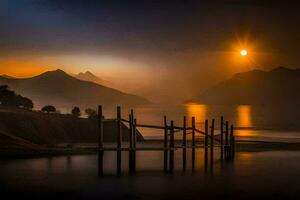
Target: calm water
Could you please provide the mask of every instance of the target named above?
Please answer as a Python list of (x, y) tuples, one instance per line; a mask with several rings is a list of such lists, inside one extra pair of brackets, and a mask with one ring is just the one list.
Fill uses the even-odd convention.
[[(300, 156), (299, 152), (287, 151), (275, 152), (265, 152), (249, 153), (237, 152), (235, 161), (231, 163), (226, 163), (222, 166), (216, 161), (214, 171), (205, 173), (202, 167), (202, 152), (197, 152), (197, 169), (194, 174), (189, 170), (184, 173), (178, 168), (174, 175), (168, 175), (160, 172), (162, 155), (151, 152), (139, 154), (137, 160), (137, 175), (133, 176), (126, 175), (126, 161), (124, 164), (125, 171), (123, 176), (119, 177), (110, 174), (114, 174), (115, 164), (115, 156), (112, 154), (106, 154), (105, 161), (105, 171), (107, 175), (103, 177), (98, 177), (97, 172), (97, 156), (93, 155), (73, 156), (17, 160), (4, 161), (0, 161), (0, 181), (1, 185), (0, 190), (1, 194), (5, 194), (9, 193), (10, 197), (19, 196), (26, 197), (26, 195), (40, 199), (44, 199), (45, 197), (62, 198), (66, 199), (66, 197), (74, 199), (93, 197), (107, 197), (103, 199), (155, 199), (175, 198), (194, 199), (199, 196), (208, 198), (224, 196), (229, 198), (233, 196), (237, 198), (246, 197), (250, 199), (257, 196), (264, 197), (272, 197), (272, 199), (296, 199), (299, 197), (300, 171)], [(179, 162), (180, 158), (178, 156), (175, 161)]]
[[(237, 128), (235, 133), (240, 139), (245, 140), (277, 141), (296, 142), (294, 141), (300, 142), (300, 107), (290, 106), (280, 107), (276, 106), (252, 106), (248, 105), (230, 106), (211, 106), (200, 104), (185, 104), (187, 105), (176, 106), (154, 105), (146, 107), (134, 109), (137, 117), (138, 123), (163, 125), (163, 116), (166, 115), (169, 120), (174, 120), (176, 126), (182, 126), (183, 116), (187, 116), (188, 122), (190, 125), (192, 116), (195, 116), (197, 128), (204, 130), (203, 122), (207, 119), (216, 119), (216, 128), (219, 130), (220, 116), (222, 116)], [(163, 134), (162, 131), (155, 131), (152, 129), (141, 129), (141, 131), (146, 138), (161, 138)], [(104, 110), (105, 117), (115, 117), (115, 110)], [(128, 116), (129, 109), (125, 109), (123, 112), (123, 117), (127, 118)]]

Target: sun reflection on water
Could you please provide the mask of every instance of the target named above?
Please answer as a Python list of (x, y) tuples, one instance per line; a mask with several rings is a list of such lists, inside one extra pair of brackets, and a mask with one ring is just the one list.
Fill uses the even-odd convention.
[(237, 122), (238, 122), (237, 126), (240, 127), (251, 127), (253, 126), (252, 121), (252, 115), (251, 106), (247, 105), (239, 105), (237, 108)]
[(187, 104), (185, 105), (186, 109), (187, 117), (190, 121), (192, 117), (195, 117), (196, 123), (204, 123), (207, 117), (207, 105), (199, 104)]
[(251, 106), (249, 105), (239, 105), (237, 108), (237, 126), (241, 128), (241, 127), (246, 129), (236, 131), (236, 135), (239, 136), (246, 137), (253, 136), (253, 131), (248, 129), (252, 127), (253, 127), (252, 118), (252, 113)]

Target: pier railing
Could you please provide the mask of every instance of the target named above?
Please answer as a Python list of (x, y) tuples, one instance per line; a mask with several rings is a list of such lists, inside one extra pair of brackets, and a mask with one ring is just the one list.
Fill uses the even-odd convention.
[[(208, 162), (210, 159), (210, 167), (212, 170), (214, 163), (214, 154), (215, 148), (219, 148), (220, 152), (220, 159), (221, 161), (234, 159), (235, 145), (234, 128), (232, 124), (229, 128), (229, 122), (225, 121), (222, 116), (220, 120), (220, 130), (219, 134), (216, 134), (215, 125), (215, 119), (212, 119), (210, 125), (208, 119), (203, 122), (205, 128), (203, 131), (196, 128), (195, 117), (192, 117), (191, 127), (187, 127), (187, 120), (185, 115), (183, 118), (183, 126), (175, 126), (173, 119), (167, 124), (167, 117), (164, 115), (164, 126), (154, 125), (138, 124), (132, 108), (126, 120), (121, 117), (121, 108), (117, 106), (117, 116), (113, 119), (105, 119), (102, 110), (102, 106), (98, 106), (98, 124), (99, 130), (98, 151), (99, 173), (103, 175), (103, 156), (105, 151), (117, 151), (117, 174), (121, 175), (122, 151), (129, 151), (129, 172), (134, 173), (136, 169), (136, 151), (163, 151), (164, 155), (163, 166), (163, 171), (172, 173), (174, 170), (174, 152), (178, 149), (182, 149), (182, 168), (184, 172), (186, 169), (187, 153), (187, 149), (191, 149), (192, 167), (193, 171), (195, 168), (195, 154), (197, 148), (204, 148), (204, 165), (206, 170), (208, 167)], [(137, 147), (137, 128), (146, 128), (163, 130), (163, 147)], [(115, 121), (117, 124), (117, 143), (116, 147), (104, 147), (103, 121)], [(122, 123), (126, 125), (129, 129), (129, 147), (122, 146)], [(204, 139), (204, 143), (200, 145), (196, 143), (196, 134), (201, 135)], [(181, 140), (176, 139), (176, 143), (181, 145), (175, 145), (175, 134), (182, 134), (182, 139)], [(191, 142), (187, 143), (187, 135), (191, 135)]]

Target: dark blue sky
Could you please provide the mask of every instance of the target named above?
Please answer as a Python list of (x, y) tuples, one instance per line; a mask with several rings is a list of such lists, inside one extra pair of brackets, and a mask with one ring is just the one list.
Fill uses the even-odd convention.
[(122, 54), (127, 53), (141, 54), (146, 53), (169, 53), (169, 51), (180, 51), (197, 49), (209, 51), (217, 50), (226, 48), (226, 41), (234, 39), (238, 35), (243, 38), (247, 35), (256, 40), (260, 40), (269, 45), (268, 49), (291, 50), (297, 48), (295, 40), (299, 41), (299, 26), (300, 18), (298, 14), (298, 6), (293, 6), (285, 1), (281, 4), (263, 0), (257, 1), (200, 1), (183, 1), (125, 1), (59, 0), (4, 0), (0, 3), (1, 19), (0, 23), (2, 51), (22, 49), (49, 51), (92, 51), (96, 50), (105, 52), (109, 51)]
[[(144, 78), (148, 76), (148, 81), (157, 82), (158, 87), (178, 84), (186, 91), (196, 85), (203, 89), (240, 71), (244, 71), (246, 67), (239, 67), (242, 62), (234, 62), (229, 59), (239, 45), (249, 46), (253, 52), (250, 64), (242, 64), (252, 68), (259, 68), (268, 69), (281, 65), (292, 67), (300, 67), (300, 26), (299, 3), (292, 1), (247, 0), (224, 0), (196, 1), (188, 0), (174, 1), (111, 0), (107, 1), (83, 0), (1, 0), (0, 5), (0, 72), (18, 74), (13, 72), (24, 70), (20, 75), (29, 75), (27, 66), (31, 65), (36, 67), (52, 66), (59, 67), (71, 72), (91, 70), (100, 75), (113, 72), (116, 79), (122, 71), (123, 85), (128, 79), (124, 69), (138, 73)], [(151, 76), (151, 70), (157, 73), (155, 77)], [(17, 67), (12, 71), (7, 67)], [(31, 72), (36, 74), (38, 69)]]

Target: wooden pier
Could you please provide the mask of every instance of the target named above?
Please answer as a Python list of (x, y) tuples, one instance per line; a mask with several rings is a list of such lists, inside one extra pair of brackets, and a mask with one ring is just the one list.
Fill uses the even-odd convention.
[[(234, 128), (232, 124), (229, 131), (229, 123), (227, 120), (224, 124), (224, 118), (220, 117), (220, 132), (216, 134), (215, 125), (215, 119), (212, 119), (210, 125), (208, 120), (203, 121), (204, 128), (204, 132), (196, 128), (196, 121), (195, 117), (191, 117), (191, 127), (187, 127), (187, 119), (185, 115), (183, 118), (183, 126), (175, 126), (173, 119), (168, 124), (166, 115), (164, 118), (164, 126), (139, 124), (134, 116), (133, 110), (131, 110), (128, 116), (128, 119), (123, 119), (121, 113), (121, 107), (117, 106), (117, 115), (115, 119), (105, 119), (102, 110), (102, 106), (98, 106), (98, 128), (99, 132), (98, 145), (98, 153), (99, 175), (103, 175), (103, 157), (105, 151), (116, 151), (117, 155), (116, 175), (121, 175), (122, 169), (122, 151), (127, 151), (129, 155), (129, 173), (134, 174), (136, 170), (136, 151), (161, 151), (163, 154), (163, 170), (167, 173), (174, 173), (174, 163), (175, 158), (174, 154), (177, 149), (182, 149), (182, 170), (186, 172), (187, 160), (187, 149), (191, 149), (192, 172), (195, 170), (195, 159), (196, 149), (200, 148), (204, 149), (204, 167), (206, 171), (209, 165), (212, 170), (215, 162), (214, 153), (216, 148), (220, 148), (220, 161), (231, 160), (234, 158), (235, 145)], [(162, 130), (163, 136), (163, 142), (161, 147), (137, 147), (137, 128), (143, 128), (158, 129)], [(116, 147), (104, 147), (103, 121), (116, 121), (117, 125), (117, 142)], [(130, 133), (129, 138), (129, 146), (127, 147), (122, 146), (122, 122), (128, 127)], [(196, 138), (196, 134), (203, 136), (203, 144), (197, 146)], [(182, 134), (180, 145), (178, 145), (178, 139), (175, 140), (175, 135), (179, 134)], [(187, 142), (187, 135), (191, 134), (191, 142)], [(209, 154), (211, 158), (207, 158)]]

